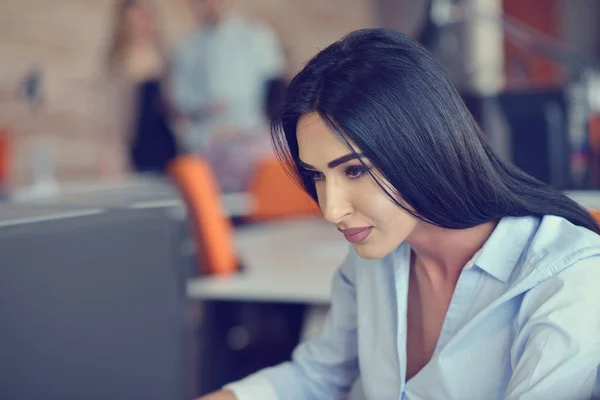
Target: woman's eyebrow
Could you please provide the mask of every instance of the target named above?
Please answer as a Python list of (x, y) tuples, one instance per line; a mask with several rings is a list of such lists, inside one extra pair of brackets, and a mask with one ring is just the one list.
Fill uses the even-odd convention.
[(351, 160), (363, 158), (363, 155), (360, 153), (349, 153), (345, 155), (340, 157), (333, 160), (328, 163), (328, 167), (332, 169), (342, 164)]
[[(333, 160), (328, 163), (328, 168), (332, 169), (342, 164), (351, 160), (362, 158), (365, 157), (360, 153), (349, 153)], [(315, 167), (298, 159), (299, 166), (305, 169), (310, 170), (318, 170)]]

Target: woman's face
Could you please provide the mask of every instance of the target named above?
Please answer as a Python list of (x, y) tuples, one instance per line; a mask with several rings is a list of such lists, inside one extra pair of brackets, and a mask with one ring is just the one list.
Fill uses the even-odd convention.
[(126, 10), (125, 21), (126, 36), (131, 41), (141, 41), (151, 39), (153, 36), (154, 27), (149, 11), (139, 4), (132, 5)]
[[(385, 187), (391, 187), (378, 171), (374, 169), (368, 159), (363, 158), (366, 169), (340, 138), (332, 133), (316, 112), (301, 116), (297, 128), (297, 138), (302, 171), (314, 180), (320, 208), (326, 220), (336, 225), (343, 233), (346, 239), (353, 244), (357, 253), (363, 258), (372, 259), (382, 258), (391, 252), (412, 233), (419, 220), (395, 204), (368, 173), (369, 168)], [(360, 155), (362, 151), (351, 142), (355, 151)]]

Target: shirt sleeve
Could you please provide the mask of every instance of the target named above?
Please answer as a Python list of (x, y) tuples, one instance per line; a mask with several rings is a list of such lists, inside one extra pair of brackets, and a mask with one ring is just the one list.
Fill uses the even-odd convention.
[(322, 332), (319, 336), (298, 346), (294, 352), (291, 361), (259, 372), (238, 382), (227, 385), (226, 388), (234, 392), (238, 400), (307, 400), (325, 400), (343, 398), (350, 390), (359, 373), (358, 362), (356, 304), (356, 298), (354, 280), (357, 254), (352, 250), (334, 277), (332, 289), (332, 304)]
[(203, 95), (203, 91), (199, 88), (198, 75), (202, 65), (194, 62), (198, 46), (194, 46), (192, 39), (188, 39), (175, 54), (170, 69), (170, 73), (168, 85), (168, 96), (172, 105), (177, 112), (185, 114), (200, 111), (206, 104), (206, 100)]
[(511, 354), (513, 372), (505, 398), (510, 400), (547, 399), (589, 399), (594, 395), (600, 361), (600, 255), (579, 261), (575, 264), (541, 283), (524, 296), (520, 314), (515, 322), (518, 328)]

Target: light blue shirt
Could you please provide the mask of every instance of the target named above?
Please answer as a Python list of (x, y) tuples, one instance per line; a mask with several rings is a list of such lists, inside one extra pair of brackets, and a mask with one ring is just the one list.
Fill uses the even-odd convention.
[(420, 372), (406, 382), (406, 360), (407, 302), (410, 256), (410, 245), (402, 244), (391, 254), (380, 260), (363, 260), (352, 250), (334, 278), (330, 313), (320, 336), (301, 345), (295, 350), (292, 361), (260, 372), (229, 386), (240, 400), (318, 400), (343, 399), (354, 380), (360, 376), (367, 400), (448, 399), (464, 400), (519, 399), (523, 400), (588, 399), (598, 389), (600, 358), (600, 236), (558, 217), (547, 216), (542, 219), (531, 217), (502, 219), (481, 250), (461, 272), (432, 358)]
[(249, 20), (237, 15), (228, 15), (216, 27), (199, 29), (186, 39), (176, 55), (172, 74), (171, 91), (172, 102), (177, 110), (184, 113), (195, 112), (212, 103), (222, 103), (225, 107), (223, 113), (197, 120), (186, 134), (188, 148), (193, 151), (201, 153), (218, 128), (233, 128), (248, 131), (259, 129), (265, 122), (264, 108), (267, 80), (284, 75), (285, 61), (281, 46), (274, 32), (265, 25)]

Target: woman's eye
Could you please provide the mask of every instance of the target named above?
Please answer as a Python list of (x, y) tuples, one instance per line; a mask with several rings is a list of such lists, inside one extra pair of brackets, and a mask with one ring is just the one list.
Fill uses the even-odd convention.
[(368, 170), (364, 167), (360, 166), (361, 167), (348, 167), (346, 170), (346, 176), (352, 179), (355, 179), (361, 177)]
[(320, 172), (312, 171), (311, 171), (309, 175), (312, 180), (315, 181), (319, 181), (323, 179), (324, 178), (324, 174)]
[(313, 180), (316, 181), (322, 180), (324, 178), (324, 174), (320, 173), (321, 172), (317, 172), (313, 174)]
[(303, 169), (305, 168), (301, 169), (301, 174), (308, 178), (309, 179), (315, 181), (319, 181), (323, 179), (324, 178), (324, 174), (318, 171), (310, 169)]

